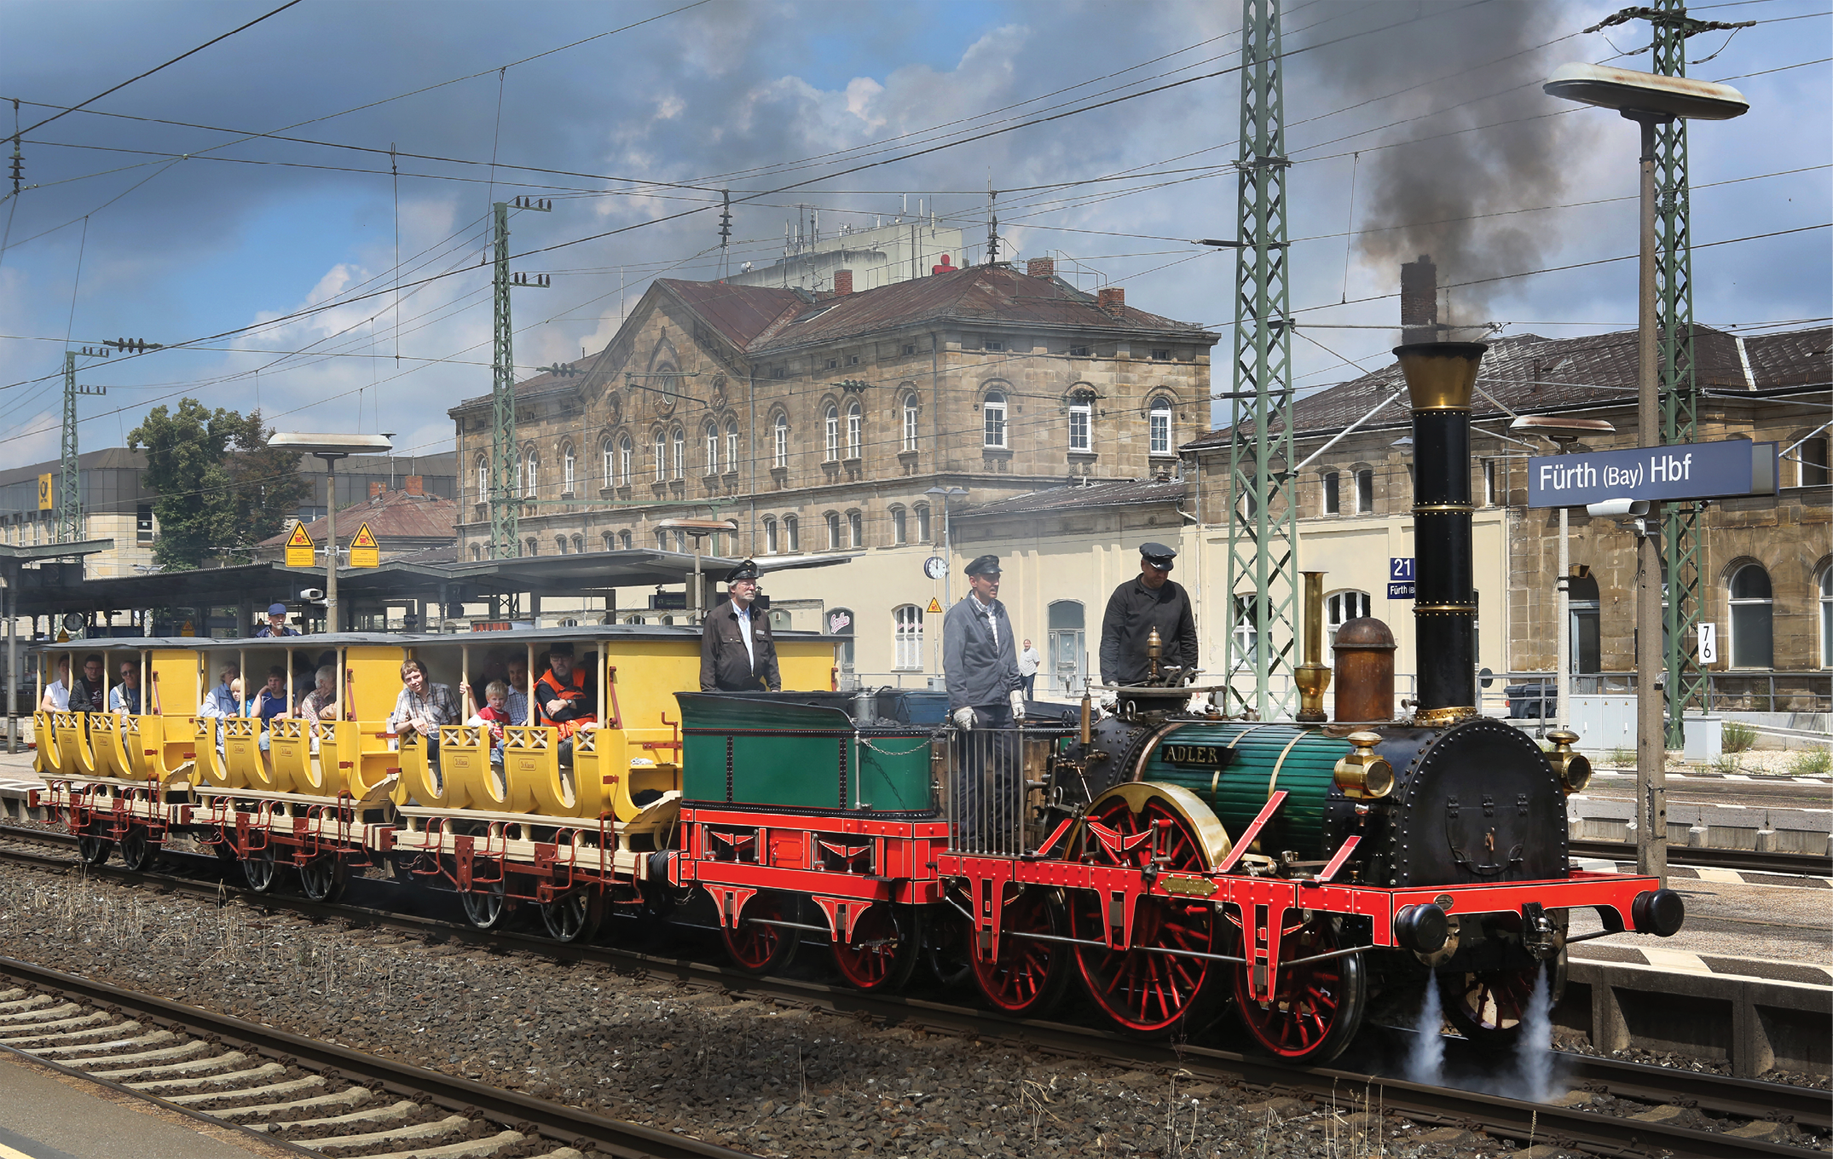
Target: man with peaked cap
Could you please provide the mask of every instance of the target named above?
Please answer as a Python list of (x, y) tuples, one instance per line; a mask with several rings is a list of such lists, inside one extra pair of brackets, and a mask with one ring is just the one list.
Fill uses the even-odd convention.
[[(988, 554), (976, 558), (965, 568), (971, 592), (947, 611), (943, 628), (943, 665), (951, 718), (961, 731), (952, 814), (968, 847), (986, 850), (989, 834), (997, 847), (1014, 817), (1010, 809), (1017, 790), (1017, 761), (1009, 732), (973, 737), (974, 730), (1012, 730), (1024, 716), (1023, 681), (1018, 669), (1014, 633), (1005, 607), (997, 598), (1001, 575), (999, 557)], [(995, 804), (991, 811), (985, 805), (989, 791)]]
[(746, 559), (726, 575), (729, 599), (706, 616), (703, 628), (700, 679), (700, 691), (781, 691), (782, 683), (768, 616), (754, 606), (758, 591), (759, 570), (754, 562)]
[(1161, 641), (1160, 676), (1168, 665), (1190, 670), (1198, 663), (1198, 642), (1191, 601), (1184, 587), (1169, 579), (1177, 551), (1162, 543), (1148, 542), (1141, 545), (1141, 574), (1118, 586), (1111, 595), (1104, 615), (1100, 651), (1101, 682), (1108, 685), (1139, 685), (1150, 679), (1149, 637), (1155, 628)]
[(292, 636), (300, 636), (300, 632), (286, 624), (287, 606), (283, 603), (273, 603), (267, 610), (267, 622), (253, 633), (258, 638)]

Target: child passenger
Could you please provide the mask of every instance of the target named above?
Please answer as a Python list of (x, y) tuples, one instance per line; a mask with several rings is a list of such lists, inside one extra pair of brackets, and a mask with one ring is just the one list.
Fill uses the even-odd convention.
[(502, 766), (503, 760), (504, 724), (513, 723), (507, 705), (509, 690), (505, 682), (492, 680), (485, 689), (486, 705), (478, 710), (466, 724), (474, 726), (483, 725), (488, 727), (492, 738), (491, 761), (494, 766)]

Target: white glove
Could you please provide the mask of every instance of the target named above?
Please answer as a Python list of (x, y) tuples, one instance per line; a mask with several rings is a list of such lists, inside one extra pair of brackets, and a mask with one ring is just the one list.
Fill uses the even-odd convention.
[(952, 713), (952, 718), (958, 727), (964, 731), (970, 731), (975, 727), (976, 717), (973, 708), (968, 706), (964, 706)]
[(1105, 712), (1111, 714), (1117, 710), (1118, 702), (1118, 694), (1113, 691), (1104, 691), (1099, 697), (1099, 706)]
[(1012, 714), (1015, 721), (1022, 721), (1025, 717), (1025, 702), (1023, 690), (1015, 689), (1010, 692), (1009, 697)]

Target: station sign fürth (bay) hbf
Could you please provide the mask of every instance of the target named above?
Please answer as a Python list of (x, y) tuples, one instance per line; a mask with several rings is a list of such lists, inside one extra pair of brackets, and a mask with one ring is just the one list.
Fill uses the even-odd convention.
[(1724, 498), (1775, 493), (1779, 453), (1777, 443), (1729, 440), (1552, 456), (1529, 457), (1529, 508), (1577, 507), (1620, 501), (1661, 501)]

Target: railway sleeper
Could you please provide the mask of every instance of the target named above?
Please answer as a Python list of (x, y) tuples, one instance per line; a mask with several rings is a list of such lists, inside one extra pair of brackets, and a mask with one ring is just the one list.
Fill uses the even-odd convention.
[[(266, 1103), (211, 1109), (205, 1113), (224, 1119), (282, 1114), (346, 1106), (357, 1106), (376, 1097), (367, 1087), (351, 1086), (342, 1091), (275, 1103)], [(278, 1091), (279, 1086), (301, 1089), (324, 1085), (323, 1076), (308, 1076), (313, 1081), (307, 1082), (303, 1088), (298, 1085), (305, 1080), (298, 1080), (242, 1093), (254, 1094), (260, 1091)]]
[(155, 1093), (160, 1093), (167, 1089), (204, 1086), (224, 1086), (243, 1082), (254, 1078), (285, 1073), (285, 1068), (277, 1063), (269, 1063), (248, 1070), (193, 1077), (166, 1079), (123, 1084), (131, 1089)]
[[(419, 1110), (419, 1105), (411, 1100), (402, 1100), (388, 1105), (364, 1109), (340, 1115), (319, 1118), (248, 1124), (249, 1129), (262, 1132), (278, 1132), (341, 1126), (359, 1123), (383, 1124), (408, 1118)], [(302, 1140), (289, 1140), (305, 1145)]]

